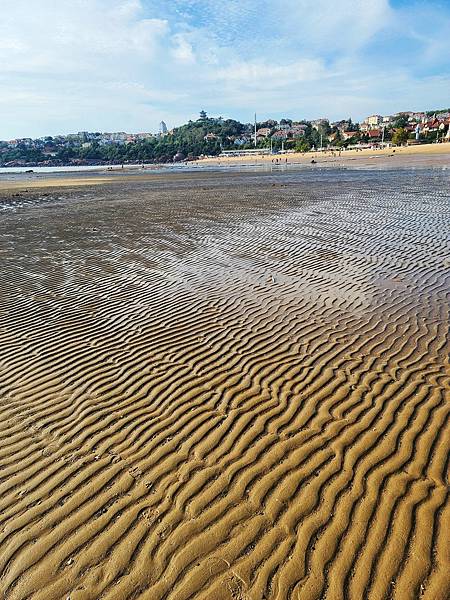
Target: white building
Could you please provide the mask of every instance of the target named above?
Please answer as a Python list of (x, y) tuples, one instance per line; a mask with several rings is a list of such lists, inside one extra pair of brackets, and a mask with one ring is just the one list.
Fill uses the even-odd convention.
[(376, 128), (381, 124), (383, 117), (380, 115), (371, 115), (365, 119), (366, 122), (370, 128)]

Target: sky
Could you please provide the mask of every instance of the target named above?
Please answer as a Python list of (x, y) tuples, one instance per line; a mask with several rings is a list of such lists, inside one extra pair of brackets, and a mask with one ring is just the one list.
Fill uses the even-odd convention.
[(450, 0), (0, 0), (0, 139), (62, 134), (80, 131), (156, 131), (162, 119), (170, 128), (196, 118), (202, 108), (210, 115), (252, 122), (255, 110), (260, 121), (270, 118), (312, 119), (321, 117), (362, 119), (370, 114), (390, 114), (403, 110), (427, 110), (450, 107)]

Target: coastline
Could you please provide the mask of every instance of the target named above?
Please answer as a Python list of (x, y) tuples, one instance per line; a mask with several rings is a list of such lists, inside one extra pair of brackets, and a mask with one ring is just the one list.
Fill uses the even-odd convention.
[(137, 181), (163, 181), (169, 177), (185, 177), (190, 173), (207, 172), (211, 174), (220, 172), (229, 173), (238, 169), (277, 172), (281, 170), (333, 168), (354, 169), (383, 169), (450, 168), (450, 143), (357, 151), (356, 150), (344, 151), (340, 154), (330, 152), (319, 152), (297, 153), (282, 155), (269, 155), (230, 157), (213, 157), (184, 163), (148, 164), (143, 167), (139, 165), (127, 165), (123, 168), (112, 168), (99, 165), (97, 169), (93, 168), (74, 171), (61, 171), (0, 173), (0, 191), (6, 192), (45, 188), (95, 186), (120, 181), (126, 182)]
[(439, 155), (450, 157), (450, 143), (445, 143), (378, 149), (348, 150), (344, 150), (340, 153), (333, 151), (313, 151), (302, 153), (294, 153), (270, 155), (247, 156), (233, 157), (217, 157), (201, 159), (193, 162), (197, 164), (207, 164), (209, 165), (218, 164), (222, 166), (238, 164), (272, 164), (276, 158), (283, 164), (311, 164), (311, 160), (315, 160), (317, 164), (328, 164), (333, 163), (338, 166), (347, 164), (356, 160), (359, 164), (363, 160), (375, 158), (424, 157), (435, 157)]

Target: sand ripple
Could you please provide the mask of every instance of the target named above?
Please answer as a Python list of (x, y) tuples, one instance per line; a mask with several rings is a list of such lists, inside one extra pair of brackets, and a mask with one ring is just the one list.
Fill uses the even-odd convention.
[(87, 599), (210, 600), (414, 599), (443, 600), (449, 595), (448, 552), (449, 505), (447, 495), (449, 391), (449, 176), (440, 171), (378, 172), (193, 178), (169, 183), (137, 183), (52, 195), (3, 198), (0, 231), (1, 294), (0, 305), (0, 599)]

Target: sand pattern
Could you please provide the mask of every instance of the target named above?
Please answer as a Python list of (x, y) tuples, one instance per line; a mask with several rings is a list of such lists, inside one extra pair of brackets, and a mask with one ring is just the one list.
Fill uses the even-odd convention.
[(0, 599), (115, 600), (123, 599), (180, 600), (446, 599), (449, 595), (448, 504), (449, 397), (450, 177), (446, 171), (328, 172), (196, 177), (164, 182), (139, 182), (0, 198), (0, 272)]

